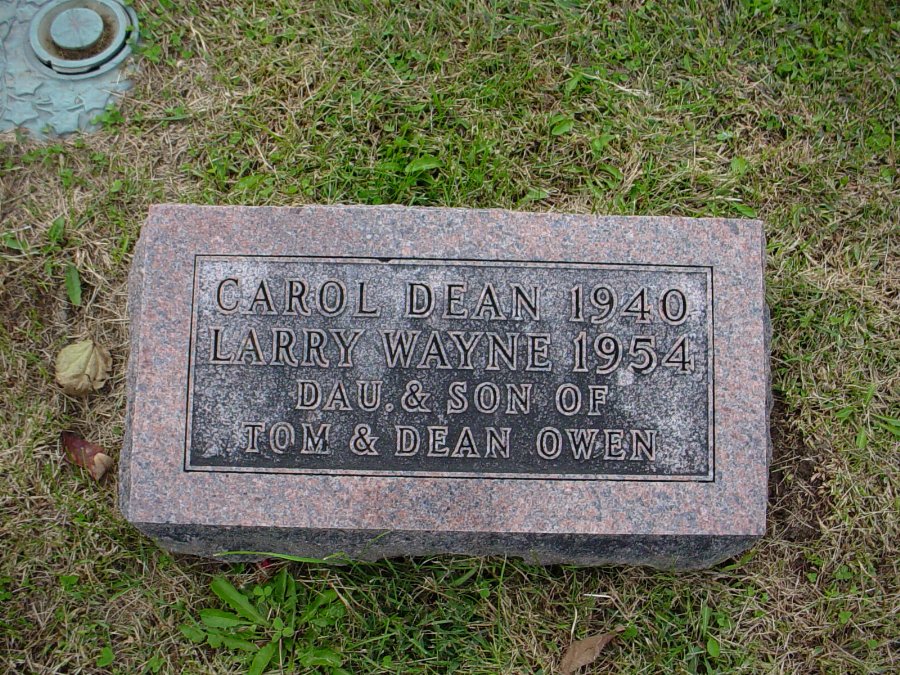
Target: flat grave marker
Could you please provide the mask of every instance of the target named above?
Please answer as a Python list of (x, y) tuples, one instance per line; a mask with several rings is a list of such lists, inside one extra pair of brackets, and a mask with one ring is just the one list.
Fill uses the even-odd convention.
[(509, 554), (540, 562), (648, 564), (668, 568), (701, 568), (738, 552), (764, 533), (768, 458), (768, 321), (763, 295), (764, 245), (761, 224), (751, 221), (597, 217), (476, 210), (387, 207), (251, 208), (246, 207), (154, 206), (139, 241), (130, 282), (132, 337), (126, 442), (121, 465), (121, 506), (128, 520), (172, 550), (211, 555), (235, 549), (322, 557), (337, 553), (359, 558), (440, 553)]

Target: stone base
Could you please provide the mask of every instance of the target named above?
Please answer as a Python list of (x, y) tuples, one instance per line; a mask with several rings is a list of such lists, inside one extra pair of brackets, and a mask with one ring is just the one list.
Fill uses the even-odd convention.
[[(562, 564), (593, 566), (616, 564), (642, 565), (664, 570), (683, 571), (707, 568), (742, 552), (760, 538), (752, 536), (656, 535), (599, 536), (589, 535), (443, 532), (439, 534), (426, 532), (349, 530), (307, 530), (272, 527), (241, 527), (188, 525), (174, 526), (152, 523), (134, 523), (141, 531), (157, 540), (162, 547), (173, 552), (217, 558), (228, 561), (251, 561), (264, 559), (269, 554), (281, 554), (329, 560), (338, 563), (349, 559), (369, 561), (404, 556), (414, 557), (449, 554), (518, 557), (528, 563), (541, 565)], [(252, 551), (255, 555), (222, 555), (230, 551)]]

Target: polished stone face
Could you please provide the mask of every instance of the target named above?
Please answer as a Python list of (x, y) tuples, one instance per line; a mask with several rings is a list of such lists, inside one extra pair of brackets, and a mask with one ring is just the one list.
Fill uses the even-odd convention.
[(197, 255), (194, 281), (186, 463), (191, 470), (252, 470), (295, 473), (596, 480), (713, 480), (713, 429), (710, 267), (442, 260)]
[(122, 468), (122, 508), (132, 522), (173, 549), (207, 555), (232, 548), (323, 556), (338, 551), (361, 557), (448, 552), (512, 554), (543, 561), (640, 563), (677, 568), (704, 566), (742, 549), (765, 530), (768, 429), (768, 327), (763, 299), (761, 226), (755, 222), (651, 218), (609, 218), (393, 207), (229, 208), (154, 206), (138, 246), (131, 279), (132, 355), (129, 376), (129, 414)]

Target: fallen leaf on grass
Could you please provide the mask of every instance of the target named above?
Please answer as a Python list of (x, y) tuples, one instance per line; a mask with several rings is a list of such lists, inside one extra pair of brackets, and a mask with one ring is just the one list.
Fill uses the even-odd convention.
[(109, 352), (101, 346), (95, 344), (90, 340), (85, 340), (68, 346), (62, 349), (57, 356), (56, 363), (56, 380), (66, 393), (73, 395), (83, 395), (103, 387), (108, 377), (111, 361)]
[(623, 629), (620, 627), (609, 633), (595, 635), (573, 642), (566, 651), (560, 664), (560, 672), (564, 675), (571, 675), (575, 673), (581, 668), (594, 662), (607, 645)]
[(99, 481), (108, 469), (112, 467), (114, 460), (99, 446), (89, 442), (70, 432), (61, 432), (61, 442), (66, 452), (67, 459), (72, 463), (87, 469), (92, 478)]

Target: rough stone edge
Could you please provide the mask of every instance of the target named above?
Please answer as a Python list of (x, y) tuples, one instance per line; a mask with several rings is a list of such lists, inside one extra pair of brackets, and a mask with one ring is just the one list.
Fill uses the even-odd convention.
[(766, 427), (765, 431), (766, 451), (765, 463), (766, 479), (766, 516), (763, 525), (764, 531), (767, 530), (770, 494), (769, 489), (769, 483), (773, 454), (773, 444), (771, 430), (771, 418), (774, 407), (774, 397), (772, 383), (772, 355), (771, 350), (773, 335), (773, 329), (770, 310), (766, 297), (766, 287), (767, 249), (765, 225), (764, 221), (757, 219), (743, 221), (758, 228), (760, 243), (760, 282), (762, 294), (763, 330), (763, 353), (766, 388), (765, 421)]
[(136, 394), (135, 388), (137, 375), (137, 364), (139, 356), (141, 327), (139, 318), (142, 314), (142, 294), (145, 258), (146, 258), (146, 240), (140, 236), (135, 246), (128, 278), (127, 315), (130, 319), (129, 332), (129, 353), (126, 377), (126, 408), (124, 437), (119, 459), (118, 486), (119, 509), (126, 519), (130, 522), (131, 468), (131, 459), (133, 443), (133, 411)]
[(730, 227), (759, 227), (763, 249), (765, 255), (764, 222), (758, 219), (709, 216), (698, 217), (677, 215), (645, 215), (638, 214), (626, 215), (570, 212), (566, 211), (538, 211), (493, 207), (429, 206), (410, 206), (399, 204), (358, 204), (352, 203), (277, 205), (226, 205), (195, 203), (161, 202), (149, 205), (147, 222), (155, 224), (167, 221), (174, 210), (198, 211), (232, 211), (243, 217), (256, 212), (292, 213), (292, 215), (311, 214), (322, 211), (367, 211), (375, 213), (405, 212), (412, 213), (432, 213), (439, 212), (464, 218), (469, 214), (495, 215), (536, 218), (546, 222), (562, 219), (568, 221), (584, 221), (590, 225), (610, 220), (632, 221), (636, 224), (669, 220), (690, 221), (705, 225), (726, 225)]
[[(581, 566), (624, 565), (647, 566), (662, 570), (687, 571), (708, 568), (745, 551), (762, 537), (754, 535), (590, 535), (572, 534), (381, 531), (336, 529), (321, 529), (132, 523), (141, 531), (152, 538), (165, 550), (233, 562), (258, 560), (280, 554), (320, 559), (373, 561), (388, 558), (444, 555), (507, 556), (521, 558), (527, 563), (544, 565), (569, 564)], [(248, 551), (251, 555), (221, 555), (229, 551)]]
[(774, 399), (772, 383), (772, 356), (771, 351), (773, 336), (773, 329), (770, 309), (766, 299), (766, 283), (767, 251), (765, 225), (763, 221), (752, 221), (757, 224), (760, 230), (761, 261), (760, 266), (762, 278), (761, 282), (763, 297), (763, 334), (765, 371), (767, 387), (766, 392), (766, 441), (767, 445), (766, 464), (766, 474), (768, 478), (772, 463), (773, 447), (771, 432), (771, 417), (774, 406)]

